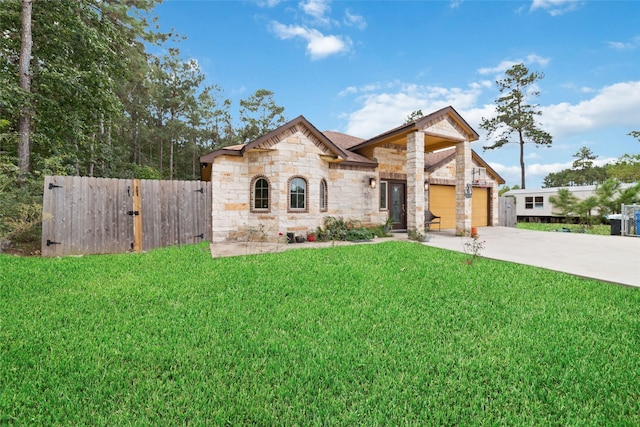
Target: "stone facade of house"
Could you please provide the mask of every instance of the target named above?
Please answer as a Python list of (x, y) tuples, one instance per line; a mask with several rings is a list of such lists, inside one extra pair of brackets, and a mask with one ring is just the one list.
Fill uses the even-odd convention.
[[(301, 116), (259, 139), (243, 146), (227, 147), (202, 157), (201, 164), (213, 183), (212, 242), (242, 241), (252, 238), (275, 242), (287, 233), (303, 236), (323, 225), (326, 216), (340, 217), (346, 220), (356, 220), (365, 225), (379, 225), (384, 223), (390, 214), (390, 206), (381, 206), (380, 193), (381, 183), (391, 182), (402, 183), (406, 191), (403, 211), (407, 230), (424, 228), (424, 211), (429, 205), (428, 186), (434, 184), (455, 186), (456, 231), (464, 232), (471, 227), (471, 202), (464, 194), (465, 184), (472, 182), (472, 167), (485, 163), (474, 153), (472, 162), (470, 142), (476, 133), (453, 121), (452, 117), (460, 120), (452, 108), (427, 117), (422, 120), (369, 140), (364, 140), (331, 132), (321, 133)], [(497, 186), (502, 178), (494, 174), (481, 185), (493, 188), (490, 204), (497, 207)], [(424, 154), (431, 144), (435, 147), (450, 147), (449, 152), (433, 157), (441, 163), (431, 164), (431, 154)], [(497, 208), (490, 213), (490, 222), (497, 224)]]

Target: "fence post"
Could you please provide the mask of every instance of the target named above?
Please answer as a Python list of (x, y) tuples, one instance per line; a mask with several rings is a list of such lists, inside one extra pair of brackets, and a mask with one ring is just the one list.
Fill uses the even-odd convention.
[(142, 250), (143, 233), (142, 210), (141, 181), (140, 179), (134, 179), (132, 183), (133, 209), (133, 238), (134, 236), (133, 249), (134, 252), (141, 252)]

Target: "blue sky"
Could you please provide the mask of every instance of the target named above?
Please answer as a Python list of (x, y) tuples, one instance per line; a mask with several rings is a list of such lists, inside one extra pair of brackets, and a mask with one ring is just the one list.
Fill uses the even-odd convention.
[(347, 1), (313, 0), (291, 1), (270, 0), (244, 1), (193, 0), (166, 0), (155, 9), (162, 30), (174, 30), (187, 38), (179, 44), (185, 59), (195, 59), (207, 77), (206, 83), (218, 85), (235, 104), (231, 112), (237, 116), (239, 101), (260, 89), (272, 90), (276, 103), (284, 107), (287, 120), (303, 115), (320, 130), (334, 130), (366, 139), (403, 123), (408, 114), (419, 109), (426, 114), (451, 104), (482, 137), (471, 145), (511, 186), (520, 183), (518, 144), (511, 144), (496, 150), (482, 150), (489, 143), (479, 125), (483, 117), (493, 116), (496, 98), (500, 95), (495, 83), (511, 65), (522, 62), (532, 71), (545, 73), (537, 86), (540, 96), (530, 101), (540, 106), (539, 124), (555, 138), (550, 148), (537, 148), (532, 144), (525, 144), (527, 188), (538, 188), (545, 175), (571, 166), (573, 155), (583, 146), (590, 148), (601, 163), (640, 152), (640, 142), (626, 134), (640, 127), (640, 1), (584, 1), (560, 0), (500, 1), (453, 0), (449, 1)]

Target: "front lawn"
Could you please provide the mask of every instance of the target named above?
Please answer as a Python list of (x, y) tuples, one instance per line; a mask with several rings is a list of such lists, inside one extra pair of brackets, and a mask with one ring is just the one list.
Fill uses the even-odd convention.
[(465, 255), (408, 242), (386, 242), (381, 244), (293, 250), (265, 255), (212, 259), (205, 244), (161, 249), (147, 253), (49, 259), (0, 256), (0, 424), (35, 425), (501, 425), (640, 425), (640, 290), (575, 277), (531, 267), (485, 259), (468, 266)]
[(516, 224), (516, 228), (529, 230), (563, 232), (574, 232), (591, 234), (602, 235), (611, 235), (611, 226), (607, 224), (596, 224), (588, 227), (578, 224), (547, 223), (520, 222)]

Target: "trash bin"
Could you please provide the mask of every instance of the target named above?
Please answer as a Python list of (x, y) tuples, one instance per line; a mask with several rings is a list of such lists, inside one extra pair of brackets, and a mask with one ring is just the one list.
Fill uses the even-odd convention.
[(620, 219), (610, 219), (610, 223), (611, 227), (610, 234), (613, 235), (621, 235), (621, 226), (622, 220)]

